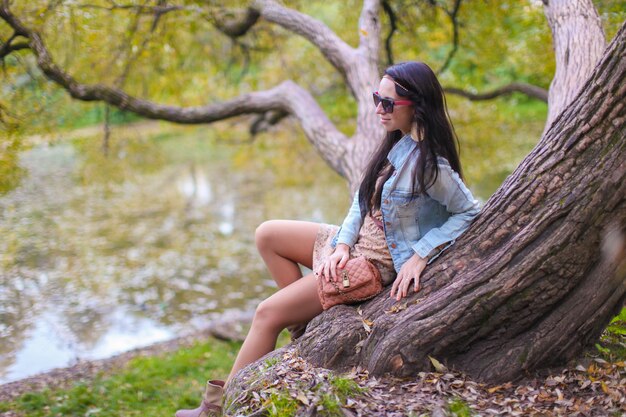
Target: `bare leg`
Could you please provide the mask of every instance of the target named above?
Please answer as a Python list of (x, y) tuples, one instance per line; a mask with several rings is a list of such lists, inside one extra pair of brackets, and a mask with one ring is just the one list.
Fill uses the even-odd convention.
[(227, 382), (241, 369), (247, 365), (257, 360), (274, 349), (279, 333), (287, 326), (295, 323), (308, 322), (324, 310), (318, 298), (316, 276), (309, 274), (280, 290), (261, 303), (257, 309), (249, 332), (235, 361)]
[(311, 268), (314, 243), (320, 226), (316, 223), (300, 221), (280, 220), (273, 220), (262, 223), (256, 230), (255, 238), (257, 247), (270, 273), (276, 282), (279, 288), (284, 288), (303, 277), (298, 264)]

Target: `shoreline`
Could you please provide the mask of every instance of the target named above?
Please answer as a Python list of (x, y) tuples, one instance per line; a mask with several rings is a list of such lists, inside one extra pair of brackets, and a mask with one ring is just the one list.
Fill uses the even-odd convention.
[(72, 366), (56, 368), (21, 379), (0, 384), (0, 402), (8, 402), (29, 392), (38, 392), (48, 388), (63, 389), (78, 381), (91, 381), (102, 373), (107, 374), (121, 368), (133, 358), (145, 356), (156, 356), (181, 349), (211, 338), (230, 341), (243, 341), (244, 337), (243, 327), (251, 322), (253, 312), (242, 312), (238, 317), (225, 320), (215, 320), (204, 329), (172, 339), (127, 351), (108, 358), (93, 360), (82, 360)]

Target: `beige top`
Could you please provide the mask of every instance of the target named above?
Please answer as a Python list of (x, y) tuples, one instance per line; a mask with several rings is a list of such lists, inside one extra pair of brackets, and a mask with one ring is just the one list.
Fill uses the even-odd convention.
[[(359, 236), (357, 241), (350, 251), (351, 257), (363, 256), (372, 261), (379, 270), (384, 285), (389, 285), (395, 278), (396, 274), (393, 265), (393, 261), (386, 242), (384, 231), (379, 227), (371, 216), (367, 215), (359, 232)], [(331, 243), (339, 228), (338, 226), (325, 224), (321, 224), (314, 246), (313, 259), (313, 270), (316, 270), (318, 265), (324, 261), (333, 251)], [(373, 216), (382, 222), (382, 215), (380, 211), (376, 211)]]
[[(389, 285), (395, 280), (396, 274), (393, 264), (392, 258), (388, 248), (382, 224), (382, 213), (379, 209), (371, 215), (366, 215), (359, 231), (359, 235), (355, 244), (350, 251), (350, 256), (353, 257), (363, 256), (371, 261), (377, 267), (381, 274), (383, 285)], [(313, 257), (313, 270), (316, 270), (318, 265), (334, 252), (331, 246), (332, 240), (338, 231), (339, 227), (334, 225), (321, 224), (314, 246)], [(384, 169), (382, 174), (378, 177), (377, 188), (382, 186), (382, 180), (393, 166), (389, 165)]]

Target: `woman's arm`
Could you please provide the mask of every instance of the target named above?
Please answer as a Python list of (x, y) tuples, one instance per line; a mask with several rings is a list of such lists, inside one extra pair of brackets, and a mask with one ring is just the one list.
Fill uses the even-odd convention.
[(438, 163), (439, 172), (436, 182), (425, 192), (432, 198), (442, 204), (451, 215), (445, 223), (438, 227), (431, 229), (413, 245), (413, 250), (421, 257), (434, 259), (442, 249), (439, 248), (443, 245), (453, 243), (469, 226), (480, 210), (480, 205), (455, 171), (454, 172), (447, 162)]
[(350, 247), (351, 247), (356, 243), (360, 229), (363, 223), (360, 210), (359, 201), (359, 194), (357, 190), (353, 199), (352, 204), (339, 230), (332, 243), (333, 247), (336, 247), (336, 245), (342, 243)]
[(439, 163), (439, 174), (435, 183), (427, 190), (427, 194), (432, 198), (442, 204), (451, 215), (446, 222), (439, 227), (431, 229), (413, 245), (414, 255), (403, 264), (393, 284), (390, 296), (398, 301), (407, 296), (412, 282), (414, 287), (414, 292), (419, 291), (421, 274), (427, 265), (468, 228), (471, 223), (480, 210), (479, 204), (457, 174), (447, 163)]

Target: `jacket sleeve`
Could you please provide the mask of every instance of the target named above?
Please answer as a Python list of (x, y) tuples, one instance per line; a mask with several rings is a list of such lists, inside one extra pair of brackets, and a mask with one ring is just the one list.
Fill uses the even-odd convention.
[(332, 245), (334, 248), (337, 244), (342, 243), (351, 247), (357, 242), (359, 231), (363, 222), (360, 211), (359, 200), (359, 195), (357, 190), (353, 199), (350, 209), (333, 241)]
[(439, 173), (436, 181), (426, 192), (429, 196), (443, 205), (450, 214), (449, 218), (440, 226), (430, 230), (413, 245), (413, 250), (421, 257), (431, 257), (430, 262), (455, 241), (469, 226), (480, 211), (480, 205), (455, 171), (447, 164), (449, 163), (438, 163)]

